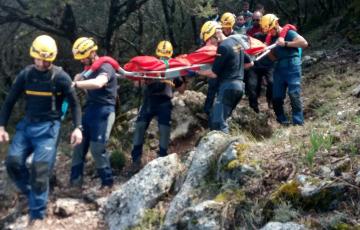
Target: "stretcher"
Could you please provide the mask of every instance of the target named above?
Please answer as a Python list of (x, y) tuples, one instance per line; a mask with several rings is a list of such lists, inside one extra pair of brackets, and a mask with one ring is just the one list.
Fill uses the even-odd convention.
[[(170, 58), (169, 60), (161, 60), (151, 56), (138, 56), (133, 58), (122, 67), (120, 65), (116, 60), (108, 56), (104, 56), (94, 61), (93, 65), (88, 67), (81, 73), (85, 79), (91, 75), (95, 71), (104, 63), (109, 63), (117, 71), (117, 75), (121, 78), (125, 78), (133, 80), (148, 79), (172, 79), (183, 76), (187, 76), (195, 71), (202, 70), (206, 70), (210, 69), (216, 57), (216, 53), (217, 47), (213, 45), (207, 45), (191, 53), (180, 55), (174, 58)], [(246, 35), (233, 35), (228, 38), (233, 38), (239, 41), (240, 44), (247, 54), (248, 54), (259, 60), (267, 54), (275, 45), (268, 46), (256, 39)]]

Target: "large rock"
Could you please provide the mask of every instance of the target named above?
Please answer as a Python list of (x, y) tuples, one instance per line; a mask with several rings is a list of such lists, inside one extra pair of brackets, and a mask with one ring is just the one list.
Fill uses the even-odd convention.
[(296, 224), (298, 223), (290, 222), (285, 223), (275, 222), (269, 222), (260, 230), (306, 230), (306, 228), (302, 225)]
[(205, 95), (201, 93), (193, 91), (187, 90), (183, 93), (185, 94), (180, 94), (176, 93), (172, 101), (174, 107), (172, 113), (172, 124), (171, 141), (179, 137), (186, 136), (191, 132), (193, 127), (199, 126), (199, 121), (195, 115), (201, 112), (204, 104), (205, 99)]
[(334, 209), (339, 203), (341, 201), (347, 198), (343, 195), (348, 189), (349, 185), (340, 182), (336, 182), (329, 180), (323, 180), (320, 178), (303, 175), (298, 175), (296, 179), (288, 182), (279, 187), (272, 195), (264, 210), (266, 212), (270, 211), (266, 216), (271, 219), (271, 210), (268, 210), (277, 206), (280, 201), (288, 201), (292, 203), (294, 207), (300, 207), (306, 210), (314, 209), (318, 211), (325, 211)]
[(213, 166), (212, 162), (216, 161), (221, 153), (225, 150), (228, 145), (233, 141), (230, 136), (221, 132), (214, 131), (209, 133), (201, 140), (199, 145), (196, 147), (192, 162), (183, 185), (182, 185), (181, 189), (171, 202), (168, 212), (167, 212), (163, 228), (166, 229), (176, 229), (176, 224), (178, 220), (180, 213), (187, 208), (200, 203), (203, 191), (202, 186), (201, 186), (205, 176), (207, 175)]
[(175, 94), (174, 100), (182, 100), (185, 104), (190, 110), (192, 114), (201, 113), (203, 110), (203, 108), (206, 97), (203, 93), (195, 91), (189, 90), (187, 90), (183, 93), (185, 94)]
[[(202, 111), (205, 99), (205, 95), (203, 93), (187, 90), (183, 94), (175, 93), (172, 102), (173, 106), (172, 115), (172, 127), (170, 136), (171, 140), (191, 134), (192, 128), (200, 125), (200, 121), (198, 119), (195, 115)], [(135, 130), (135, 124), (137, 117), (138, 109), (129, 110), (129, 111), (122, 115), (122, 121), (115, 127), (119, 133), (126, 132), (127, 137), (132, 137)], [(157, 135), (158, 137), (158, 129), (157, 120), (153, 119), (150, 124), (148, 130), (147, 128), (146, 140), (150, 140), (150, 144), (153, 148), (157, 148), (158, 144)]]
[(168, 193), (174, 183), (175, 179), (178, 177), (182, 170), (181, 162), (176, 154), (173, 154), (166, 157), (156, 159), (146, 165), (139, 173), (135, 175), (121, 187), (121, 189), (113, 193), (109, 198), (104, 207), (104, 216), (109, 228), (118, 230), (125, 229), (135, 226), (140, 223), (141, 220), (144, 216), (145, 210), (153, 208), (162, 196)]
[(306, 209), (310, 209), (325, 210), (332, 209), (343, 199), (343, 195), (346, 191), (348, 186), (344, 183), (336, 182), (328, 180), (322, 180), (318, 178), (300, 175), (296, 178), (299, 184), (299, 189), (301, 197), (301, 202), (302, 206)]
[(190, 168), (192, 160), (194, 156), (195, 152), (193, 149), (192, 151), (188, 152), (187, 155), (186, 159), (183, 163), (184, 172), (180, 175), (176, 181), (173, 192), (175, 193), (179, 192), (186, 178), (187, 174), (187, 170)]
[(225, 204), (221, 202), (211, 201), (206, 201), (193, 207), (188, 208), (183, 212), (178, 224), (177, 229), (197, 230), (215, 230), (228, 229), (224, 226), (222, 226), (222, 211), (225, 205)]

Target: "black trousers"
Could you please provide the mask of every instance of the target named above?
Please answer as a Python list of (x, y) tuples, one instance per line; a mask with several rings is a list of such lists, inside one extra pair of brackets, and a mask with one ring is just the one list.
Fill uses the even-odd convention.
[(273, 80), (273, 68), (252, 68), (250, 69), (245, 71), (245, 90), (247, 95), (249, 99), (249, 104), (250, 106), (254, 111), (258, 113), (259, 112), (258, 103), (258, 97), (259, 97), (261, 93), (262, 83), (263, 79), (265, 79), (266, 85), (266, 98), (269, 105), (271, 105), (272, 101), (272, 94)]

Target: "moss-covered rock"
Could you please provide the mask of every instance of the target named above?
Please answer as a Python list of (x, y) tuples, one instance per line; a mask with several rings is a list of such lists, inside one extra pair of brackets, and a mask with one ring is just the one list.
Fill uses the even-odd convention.
[(300, 183), (294, 180), (289, 181), (289, 182), (282, 185), (272, 194), (270, 199), (275, 203), (279, 203), (281, 200), (285, 200), (290, 201), (294, 203), (298, 203), (301, 197)]
[(280, 206), (282, 202), (289, 202), (295, 208), (306, 210), (328, 211), (336, 208), (337, 204), (341, 201), (345, 199), (344, 194), (348, 188), (345, 184), (332, 181), (324, 181), (318, 178), (304, 176), (300, 175), (297, 180), (292, 180), (282, 185), (276, 190), (271, 195), (269, 200), (267, 201), (263, 210), (263, 214), (266, 221), (271, 220), (274, 216), (274, 210)]
[(246, 162), (245, 151), (248, 149), (249, 145), (245, 143), (238, 143), (234, 145), (235, 152), (236, 154), (236, 158), (227, 163), (224, 167), (225, 170), (230, 171), (234, 170), (238, 168), (243, 164)]
[[(231, 221), (228, 220), (229, 216), (225, 216), (222, 214), (225, 206), (224, 202), (208, 201), (204, 201), (204, 202), (186, 209), (184, 210), (179, 219), (179, 222), (176, 224), (176, 229), (193, 229), (211, 230), (232, 229), (231, 225)], [(175, 229), (175, 228), (164, 228), (167, 229)]]
[(246, 155), (246, 151), (249, 146), (243, 138), (239, 138), (236, 142), (231, 144), (223, 153), (220, 157), (218, 161), (217, 180), (222, 183), (226, 183), (231, 180), (233, 183), (242, 184), (246, 182), (247, 178), (258, 174), (256, 168), (249, 164), (251, 163), (249, 159)]
[(239, 159), (235, 159), (235, 160), (230, 161), (225, 167), (224, 169), (228, 171), (230, 171), (235, 170), (235, 169), (240, 167), (241, 165), (241, 163)]
[(145, 229), (152, 230), (159, 229), (162, 224), (164, 221), (164, 213), (157, 209), (147, 209), (146, 211), (145, 209), (144, 215), (139, 225), (133, 228), (130, 229), (135, 230), (141, 230)]

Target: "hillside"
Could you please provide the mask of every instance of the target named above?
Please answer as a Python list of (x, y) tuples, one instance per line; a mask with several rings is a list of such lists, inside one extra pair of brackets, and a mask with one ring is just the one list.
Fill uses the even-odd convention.
[[(222, 229), (260, 229), (270, 222), (282, 222), (281, 229), (360, 229), (360, 118), (359, 99), (351, 94), (359, 83), (360, 71), (360, 46), (349, 42), (349, 38), (333, 31), (334, 25), (330, 24), (305, 35), (312, 45), (303, 55), (303, 81), (302, 85), (305, 113), (305, 125), (283, 127), (274, 122), (274, 113), (267, 108), (265, 99), (262, 99), (261, 109), (262, 113), (258, 115), (249, 110), (246, 97), (240, 104), (234, 113), (231, 123), (231, 136), (213, 132), (209, 133), (203, 121), (196, 116), (204, 96), (190, 92), (184, 96), (178, 96), (174, 103), (192, 105), (184, 114), (192, 114), (189, 128), (178, 138), (174, 138), (170, 151), (178, 153), (178, 157), (173, 154), (165, 159), (154, 159), (156, 147), (156, 133), (151, 133), (145, 153), (147, 163), (153, 160), (138, 174), (131, 178), (126, 177), (128, 164), (117, 172), (116, 183), (111, 194), (97, 192), (98, 180), (93, 162), (89, 159), (86, 168), (86, 179), (83, 194), (68, 194), (67, 183), (71, 159), (67, 143), (61, 143), (56, 169), (57, 181), (52, 192), (48, 212), (49, 218), (36, 229), (115, 229), (112, 224), (121, 222), (120, 214), (127, 217), (132, 229), (158, 229), (162, 226), (166, 229), (173, 227), (176, 218), (178, 229)], [(0, 168), (0, 196), (5, 202), (0, 208), (0, 213), (8, 219), (1, 219), (0, 226), (6, 229), (24, 229), (27, 216), (18, 212), (16, 196), (5, 177), (5, 170)], [(117, 118), (122, 121), (115, 129), (117, 136), (113, 137), (110, 144), (114, 147), (125, 146), (117, 152), (126, 153), (124, 159), (120, 157), (119, 164), (127, 160), (129, 155), (127, 146), (130, 140), (130, 121), (136, 113), (129, 113)], [(131, 215), (124, 209), (132, 210), (132, 205), (143, 208), (143, 212)], [(143, 204), (135, 202), (138, 194), (147, 191)], [(151, 181), (161, 181), (165, 186), (150, 184)], [(174, 209), (175, 204), (184, 208), (178, 210)], [(273, 224), (263, 229), (275, 229)], [(153, 190), (145, 186), (155, 186)], [(181, 198), (190, 198), (184, 202)], [(117, 215), (118, 220), (111, 219)], [(152, 175), (161, 176), (147, 178)]]

